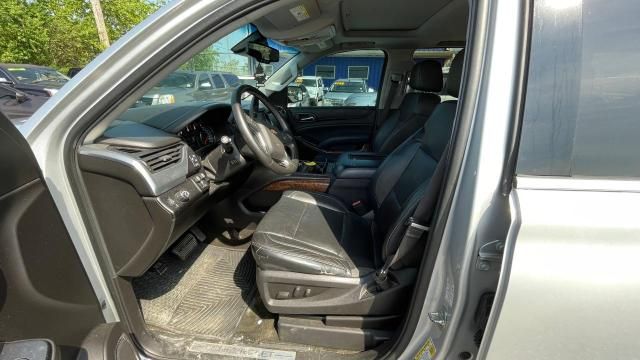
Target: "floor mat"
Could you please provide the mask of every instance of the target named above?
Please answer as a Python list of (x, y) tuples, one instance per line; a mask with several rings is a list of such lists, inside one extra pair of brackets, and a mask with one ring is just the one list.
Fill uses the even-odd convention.
[(252, 299), (255, 292), (255, 265), (250, 253), (245, 249), (234, 249), (210, 245), (199, 245), (198, 251), (186, 261), (182, 261), (170, 255), (163, 256), (160, 260), (161, 265), (155, 270), (148, 271), (145, 275), (134, 280), (133, 284), (147, 324), (179, 334), (224, 340), (230, 339)]

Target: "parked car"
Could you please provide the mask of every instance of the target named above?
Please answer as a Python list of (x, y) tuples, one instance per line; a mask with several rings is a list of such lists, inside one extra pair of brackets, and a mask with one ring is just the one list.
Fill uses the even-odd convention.
[(17, 125), (22, 123), (28, 119), (31, 115), (47, 101), (50, 97), (28, 94), (8, 85), (0, 84), (0, 112), (4, 113), (13, 123)]
[(318, 106), (322, 102), (325, 93), (325, 89), (323, 81), (321, 77), (315, 76), (301, 76), (296, 79), (296, 83), (304, 85), (308, 91), (309, 95), (311, 99), (311, 106)]
[(216, 72), (208, 72), (200, 71), (196, 72), (182, 71), (176, 71), (161, 81), (137, 102), (135, 106), (170, 104), (201, 101), (226, 102), (230, 96), (233, 89), (240, 85), (240, 80), (236, 75), (228, 73)]
[(311, 97), (309, 92), (305, 86), (301, 84), (297, 83), (289, 84), (287, 88), (288, 100), (287, 107), (304, 107), (313, 106), (311, 101)]
[[(324, 96), (323, 105), (326, 106), (375, 106), (377, 95), (376, 91), (368, 86), (367, 81), (363, 79), (337, 79), (331, 86), (328, 91)], [(356, 95), (351, 99), (352, 95)]]
[(52, 96), (65, 84), (69, 81), (69, 78), (52, 68), (42, 66), (26, 64), (0, 64), (0, 83), (12, 86), (26, 93), (41, 96)]

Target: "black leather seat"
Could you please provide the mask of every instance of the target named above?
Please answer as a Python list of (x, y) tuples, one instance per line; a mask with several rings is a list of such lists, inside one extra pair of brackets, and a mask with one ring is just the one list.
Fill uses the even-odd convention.
[(414, 65), (411, 72), (409, 82), (410, 88), (414, 90), (405, 94), (397, 111), (384, 121), (377, 130), (371, 144), (371, 152), (379, 154), (389, 154), (408, 138), (423, 126), (435, 108), (442, 101), (438, 93), (442, 91), (443, 81), (442, 65), (438, 62), (433, 60), (425, 60)]
[(321, 274), (348, 277), (356, 277), (373, 271), (376, 267), (378, 256), (373, 253), (372, 238), (369, 222), (347, 209), (340, 200), (323, 193), (307, 193), (299, 191), (290, 191), (284, 193), (281, 199), (267, 214), (260, 224), (260, 228), (254, 236), (253, 247), (254, 258), (260, 259), (260, 268), (266, 270), (280, 270), (311, 274)]
[[(252, 250), (257, 266), (258, 288), (266, 306), (271, 312), (291, 314), (382, 314), (394, 311), (393, 302), (401, 293), (388, 290), (368, 296), (363, 296), (363, 291), (371, 293), (370, 285), (376, 269), (380, 268), (384, 260), (395, 253), (404, 232), (406, 219), (411, 215), (427, 186), (450, 138), (458, 101), (447, 101), (438, 105), (422, 129), (389, 155), (378, 169), (371, 182), (369, 192), (373, 215), (368, 219), (357, 215), (344, 206), (341, 201), (327, 194), (308, 193), (297, 191), (285, 192), (279, 202), (270, 209), (258, 226), (252, 240)], [(448, 94), (457, 97), (463, 56), (458, 55), (451, 66), (447, 89)], [(411, 287), (411, 280), (404, 284), (398, 277), (396, 289)], [(376, 301), (376, 297), (388, 297), (387, 301)]]
[(443, 75), (440, 62), (432, 60), (426, 60), (414, 65), (409, 80), (409, 86), (414, 90), (405, 94), (398, 110), (385, 120), (375, 133), (369, 151), (365, 152), (346, 152), (341, 154), (336, 158), (335, 167), (338, 171), (343, 168), (364, 167), (377, 167), (384, 157), (393, 151), (403, 142), (422, 128), (437, 105), (442, 101), (437, 93), (441, 92), (443, 85)]

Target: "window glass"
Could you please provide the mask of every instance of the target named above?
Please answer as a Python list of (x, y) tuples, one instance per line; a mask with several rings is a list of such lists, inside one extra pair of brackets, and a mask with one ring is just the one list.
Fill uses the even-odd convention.
[(37, 84), (45, 86), (52, 85), (60, 87), (67, 82), (69, 78), (57, 71), (49, 68), (29, 66), (14, 66), (12, 65), (6, 68), (17, 80), (18, 83), (29, 84)]
[[(297, 78), (296, 82), (306, 85), (310, 96), (312, 105), (323, 106), (376, 106), (378, 95), (382, 83), (385, 60), (385, 53), (380, 50), (356, 50), (329, 55), (321, 58), (307, 65), (303, 70), (301, 76)], [(306, 81), (313, 85), (317, 77), (321, 77), (321, 85), (317, 87), (308, 85)]]
[(316, 65), (315, 72), (315, 76), (318, 76), (327, 79), (334, 79), (335, 77), (335, 66), (325, 65)]
[(222, 78), (219, 74), (212, 74), (213, 83), (216, 89), (222, 89), (226, 87)]
[(184, 88), (186, 89), (191, 88), (195, 88), (196, 77), (196, 73), (180, 72), (175, 72), (170, 74), (155, 86), (160, 87), (171, 88), (169, 87), (178, 88)]
[(200, 74), (199, 81), (198, 81), (200, 90), (201, 89), (211, 89), (212, 87), (211, 81), (208, 74)]
[[(259, 64), (256, 59), (247, 56), (234, 53), (231, 49), (242, 40), (257, 30), (250, 24), (238, 28), (214, 43), (182, 64), (178, 69), (159, 82), (136, 102), (135, 107), (158, 105), (171, 105), (180, 106), (194, 102), (217, 103), (230, 103), (232, 90), (241, 83), (258, 86), (255, 74)], [(260, 65), (265, 76), (260, 79), (266, 79), (295, 56), (299, 51), (269, 39), (267, 44), (279, 50), (280, 58), (278, 62)], [(205, 91), (210, 89), (221, 89), (217, 91)], [(225, 85), (225, 79), (229, 86)], [(207, 84), (211, 85), (202, 87)]]
[(240, 83), (239, 77), (233, 74), (224, 74), (222, 75), (228, 84), (232, 87), (237, 87)]
[(637, 154), (639, 148), (640, 122), (637, 118), (640, 111), (640, 44), (640, 22), (636, 21), (640, 10), (640, 1), (626, 1), (622, 4), (591, 0), (563, 2), (540, 0), (534, 4), (534, 18), (525, 107), (517, 170), (519, 174), (565, 176), (640, 177), (640, 158)]
[(349, 66), (348, 71), (348, 78), (353, 79), (368, 79), (369, 77), (369, 67), (367, 66)]

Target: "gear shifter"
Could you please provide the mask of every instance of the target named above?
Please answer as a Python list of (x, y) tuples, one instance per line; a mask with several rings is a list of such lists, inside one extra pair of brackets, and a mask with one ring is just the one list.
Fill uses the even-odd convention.
[(233, 149), (232, 140), (229, 136), (225, 135), (220, 138), (221, 147), (222, 146), (225, 153), (229, 154), (233, 152)]
[(230, 137), (225, 135), (220, 138), (220, 145), (208, 154), (202, 161), (202, 166), (205, 170), (208, 179), (215, 183), (225, 182), (230, 177), (242, 169), (246, 164), (246, 160), (234, 144)]

